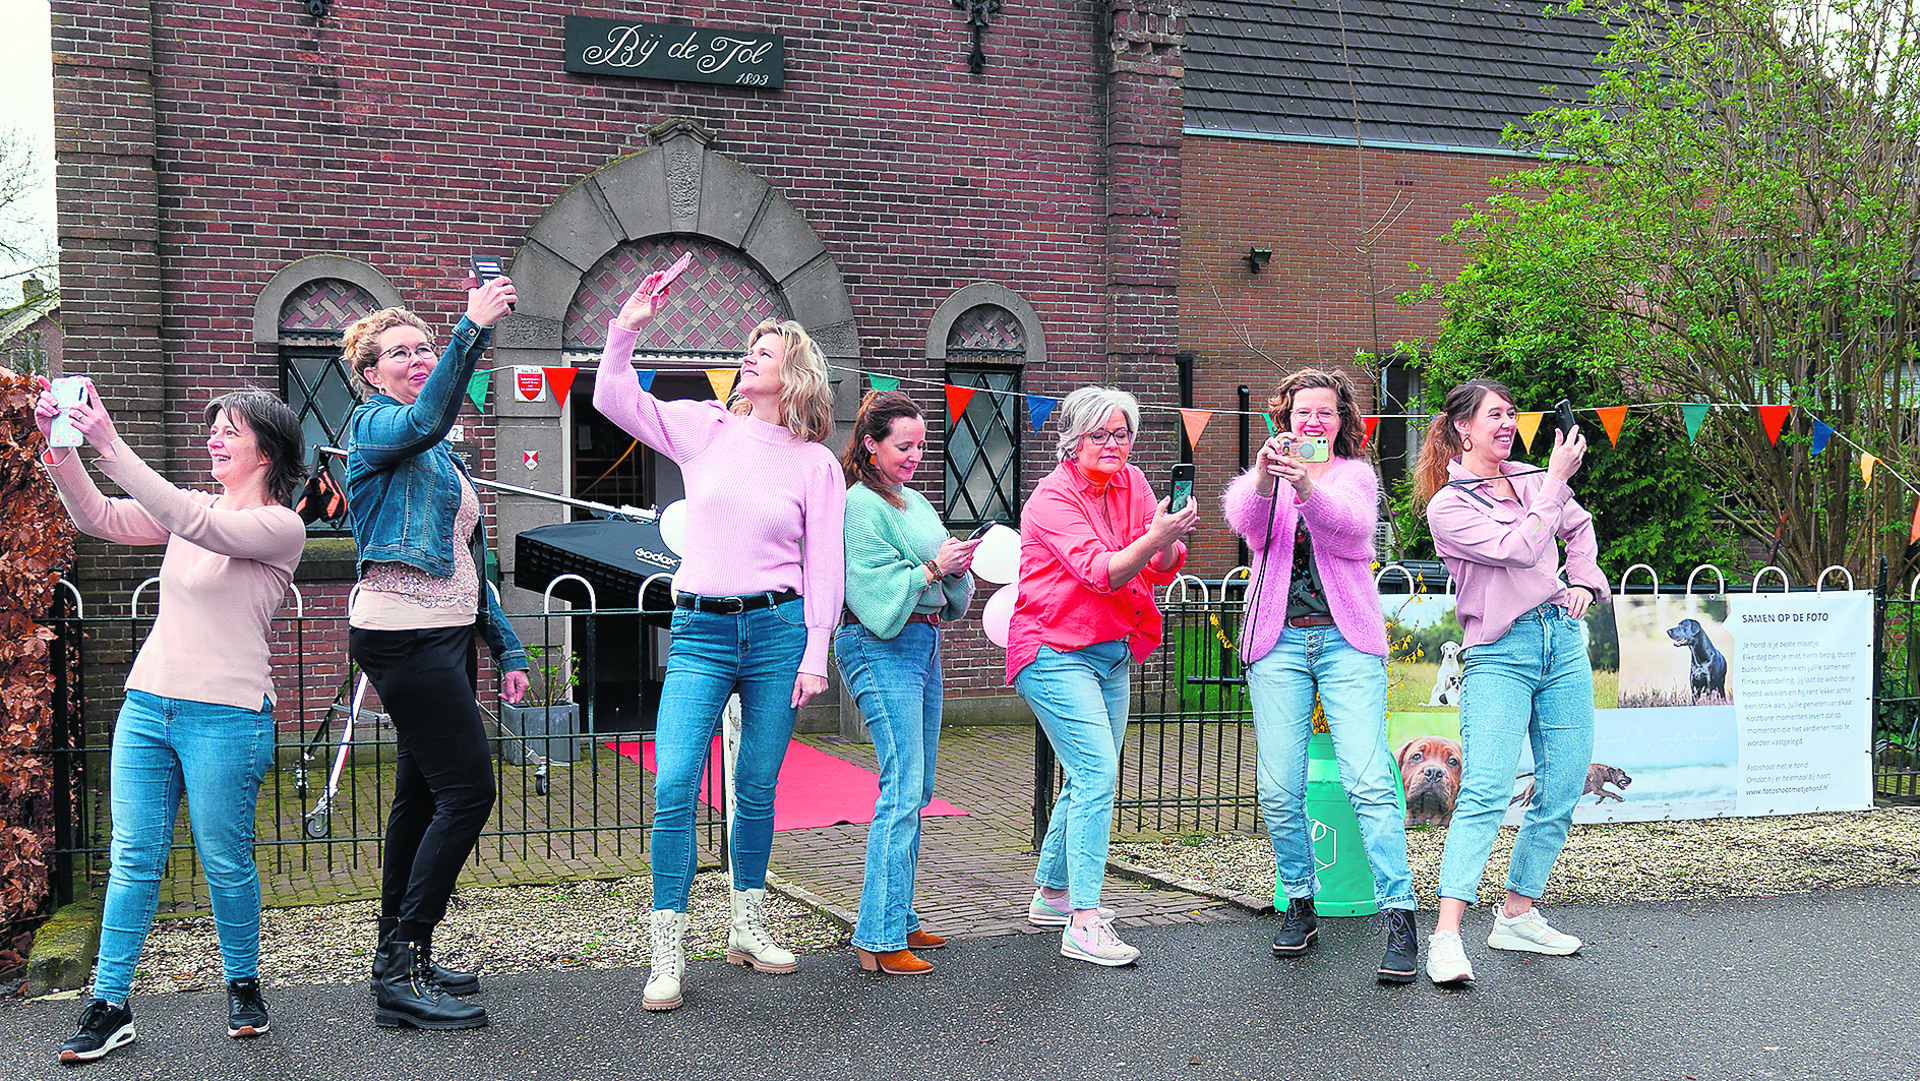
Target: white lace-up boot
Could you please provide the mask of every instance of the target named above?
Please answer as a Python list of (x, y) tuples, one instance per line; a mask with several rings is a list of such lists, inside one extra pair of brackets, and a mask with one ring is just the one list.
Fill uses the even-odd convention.
[(725, 957), (733, 965), (750, 965), (757, 971), (774, 974), (792, 973), (798, 968), (795, 955), (775, 942), (766, 926), (764, 907), (766, 889), (732, 890), (732, 924)]
[(650, 1011), (665, 1011), (679, 1007), (683, 1000), (682, 988), (685, 968), (684, 942), (688, 919), (687, 913), (668, 910), (654, 910), (651, 915), (651, 955), (650, 972), (643, 991), (643, 1007)]

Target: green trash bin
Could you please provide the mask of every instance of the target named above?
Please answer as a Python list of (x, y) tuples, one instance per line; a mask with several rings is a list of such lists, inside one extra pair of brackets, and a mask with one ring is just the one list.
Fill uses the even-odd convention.
[[(1340, 778), (1331, 734), (1315, 733), (1310, 740), (1305, 808), (1311, 823), (1315, 864), (1320, 886), (1315, 902), (1317, 914), (1332, 917), (1365, 916), (1377, 913), (1373, 875), (1365, 853), (1357, 818)], [(1276, 877), (1275, 907), (1283, 911), (1289, 902)], [(1404, 794), (1395, 775), (1396, 801), (1404, 816)]]

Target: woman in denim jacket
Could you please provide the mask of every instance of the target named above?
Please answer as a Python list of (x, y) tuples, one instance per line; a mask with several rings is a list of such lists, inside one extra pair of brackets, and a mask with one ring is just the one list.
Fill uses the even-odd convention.
[(471, 644), (474, 633), (483, 635), (501, 672), (501, 694), (516, 703), (528, 689), (526, 655), (465, 542), (480, 526), (480, 504), (463, 465), (444, 442), (493, 325), (515, 300), (511, 282), (498, 277), (469, 292), (467, 315), (456, 325), (444, 354), (436, 354), (425, 322), (401, 308), (384, 309), (358, 321), (344, 334), (343, 357), (365, 399), (349, 419), (347, 488), (361, 577), (349, 611), (349, 653), (367, 674), (393, 721), (397, 748), (394, 796), (386, 833), (378, 949), (372, 966), (376, 1024), (436, 1029), (471, 1028), (488, 1023), (484, 1009), (453, 997), (478, 991), (478, 976), (434, 965), (431, 954), (432, 929), (444, 916), (456, 879), (490, 812), (495, 794), (490, 751), (475, 697), (477, 677)]

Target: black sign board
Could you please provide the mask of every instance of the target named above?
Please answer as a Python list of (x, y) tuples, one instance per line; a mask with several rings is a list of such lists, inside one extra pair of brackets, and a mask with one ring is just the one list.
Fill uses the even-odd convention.
[(780, 34), (577, 16), (566, 17), (566, 70), (573, 73), (617, 75), (640, 78), (689, 81), (779, 90), (784, 84), (784, 40)]

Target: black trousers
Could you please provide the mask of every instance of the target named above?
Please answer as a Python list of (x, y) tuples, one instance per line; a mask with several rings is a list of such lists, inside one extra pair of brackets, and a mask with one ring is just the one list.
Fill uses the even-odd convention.
[(366, 673), (392, 719), (398, 747), (393, 799), (385, 841), (381, 916), (399, 920), (398, 934), (406, 941), (426, 940), (443, 917), (458, 876), (490, 814), (496, 794), (491, 751), (476, 700), (477, 662), (473, 646), (474, 625), (458, 627), (390, 631), (349, 629), (348, 652)]

